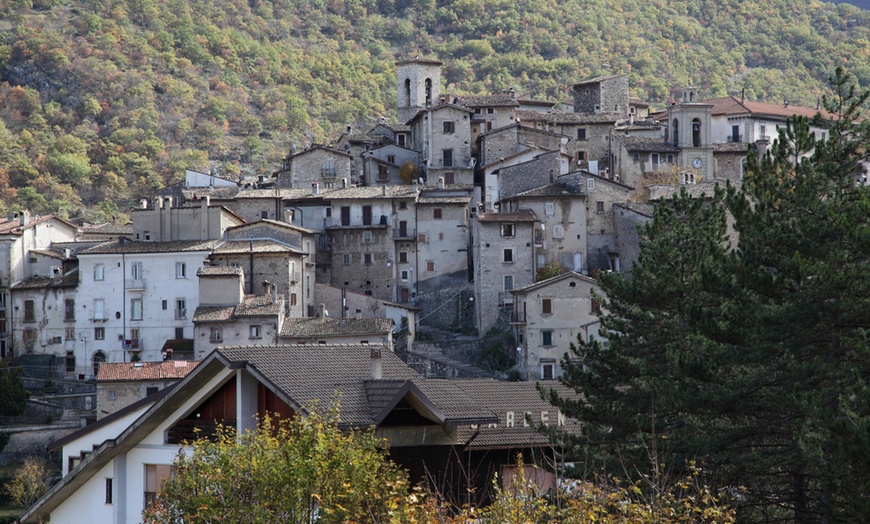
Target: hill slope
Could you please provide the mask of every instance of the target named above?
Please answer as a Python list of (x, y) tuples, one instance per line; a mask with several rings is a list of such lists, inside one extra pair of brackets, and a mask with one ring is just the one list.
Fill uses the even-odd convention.
[(348, 124), (369, 125), (381, 116), (395, 117), (395, 57), (419, 54), (445, 60), (446, 92), (498, 92), (511, 86), (535, 96), (568, 100), (567, 85), (597, 74), (628, 72), (635, 95), (661, 104), (672, 86), (695, 84), (706, 97), (745, 92), (747, 98), (813, 104), (826, 90), (824, 80), (838, 64), (847, 66), (864, 86), (870, 83), (870, 15), (856, 7), (815, 1), (673, 0), (455, 0), (166, 0), (7, 0), (0, 4), (0, 198), (6, 203), (77, 215), (87, 208), (91, 218), (107, 218), (162, 185), (179, 180), (185, 167), (205, 169), (216, 164), (227, 175), (270, 172), (294, 143), (331, 140)]

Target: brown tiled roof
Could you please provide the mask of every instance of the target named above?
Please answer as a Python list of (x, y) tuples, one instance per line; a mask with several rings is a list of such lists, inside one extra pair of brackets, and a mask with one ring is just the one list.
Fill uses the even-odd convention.
[(226, 322), (231, 320), (235, 306), (231, 305), (227, 306), (203, 306), (201, 305), (196, 308), (192, 321), (195, 323), (202, 322)]
[(612, 75), (602, 76), (580, 81), (574, 84), (575, 87), (578, 86), (601, 82), (603, 81), (621, 77), (627, 75), (623, 73), (624, 74), (618, 74)]
[(518, 107), (520, 105), (514, 94), (490, 94), (486, 95), (460, 95), (456, 97), (456, 103), (470, 107), (486, 107), (497, 106), (501, 107), (508, 106)]
[(222, 305), (218, 306), (208, 305), (201, 305), (197, 307), (192, 319), (194, 323), (211, 322), (229, 322), (236, 318), (243, 317), (278, 316), (284, 300), (284, 295), (278, 295), (275, 299), (270, 295), (246, 295), (242, 303), (235, 305)]
[(234, 276), (243, 274), (242, 268), (233, 266), (203, 266), (197, 270), (197, 276), (201, 277), (204, 276)]
[(162, 362), (110, 363), (101, 363), (98, 370), (97, 377), (97, 382), (122, 381), (144, 381), (182, 379), (200, 363), (196, 361), (164, 361)]
[(569, 271), (559, 275), (521, 287), (512, 289), (511, 292), (517, 294), (524, 294), (550, 285), (567, 279), (576, 279), (597, 285), (597, 281), (594, 279), (573, 271)]
[(49, 277), (35, 277), (19, 282), (11, 288), (15, 290), (34, 289), (69, 288), (77, 288), (79, 279), (78, 268), (68, 274), (64, 275), (61, 279), (56, 279)]
[(372, 186), (360, 187), (340, 188), (329, 190), (324, 195), (333, 200), (348, 199), (378, 199), (403, 198), (413, 198), (417, 195), (412, 185), (393, 185), (391, 186), (382, 186), (376, 187)]
[(76, 226), (60, 218), (53, 215), (46, 215), (44, 216), (33, 216), (29, 217), (25, 226), (20, 226), (20, 217), (16, 217), (11, 220), (8, 220), (8, 216), (0, 219), (0, 235), (9, 234), (21, 234), (22, 231), (43, 222), (53, 219), (57, 220), (76, 230)]
[(90, 254), (127, 254), (150, 253), (180, 252), (203, 251), (211, 251), (219, 241), (213, 240), (194, 240), (151, 242), (134, 241), (126, 239), (122, 241), (112, 241), (103, 243), (77, 253), (78, 256)]
[(236, 240), (228, 240), (215, 247), (213, 253), (217, 255), (259, 253), (263, 254), (274, 253), (303, 253), (299, 249), (274, 240), (249, 240), (240, 239)]
[(132, 235), (133, 231), (133, 227), (132, 224), (117, 224), (109, 222), (79, 227), (80, 232), (84, 234), (101, 234), (124, 235)]
[(444, 64), (440, 61), (435, 59), (419, 58), (411, 58), (397, 61), (395, 65), (415, 64), (419, 64), (434, 65), (439, 66)]
[(277, 188), (273, 189), (245, 189), (239, 192), (235, 197), (237, 199), (252, 199), (275, 198), (297, 198), (306, 196), (311, 193), (311, 189), (298, 189)]
[(520, 211), (509, 213), (498, 213), (494, 212), (480, 213), (476, 217), (479, 222), (534, 222), (538, 221), (537, 216), (530, 210), (518, 210)]
[(388, 141), (387, 138), (381, 135), (374, 134), (354, 133), (344, 135), (349, 142), (357, 142), (367, 144), (379, 144)]
[[(681, 191), (681, 188), (685, 188), (690, 196), (697, 198), (700, 197), (712, 198), (717, 182), (701, 182), (696, 184), (676, 185), (661, 185), (649, 186), (649, 201), (662, 200), (667, 200), (671, 199)], [(732, 182), (732, 185), (736, 185), (739, 189), (739, 183)]]
[(466, 204), (471, 201), (472, 195), (457, 195), (455, 196), (432, 196), (420, 197), (417, 201), (417, 205), (436, 204)]
[(384, 335), (392, 331), (393, 319), (381, 318), (364, 318), (360, 319), (350, 318), (286, 318), (282, 327), (280, 336), (285, 337), (349, 336), (358, 335)]
[(50, 249), (29, 249), (28, 253), (47, 257), (59, 260), (63, 260), (64, 256), (62, 252)]
[(679, 148), (676, 147), (660, 138), (636, 137), (625, 137), (621, 140), (623, 145), (627, 151), (652, 152), (680, 152)]
[(733, 96), (704, 100), (703, 103), (713, 105), (712, 116), (750, 114), (757, 116), (768, 116), (783, 119), (792, 116), (804, 116), (811, 119), (819, 112), (823, 117), (835, 120), (836, 116), (826, 111), (794, 105), (776, 104), (752, 101), (742, 101)]
[(712, 146), (714, 154), (717, 153), (747, 153), (749, 148), (754, 146), (752, 144), (739, 142), (730, 142), (728, 143), (723, 143), (713, 144)]
[(552, 124), (612, 124), (622, 119), (615, 114), (602, 113), (598, 114), (579, 113), (558, 111), (544, 113), (528, 110), (517, 110), (515, 116), (519, 122), (546, 122)]
[[(449, 385), (443, 388), (437, 383), (424, 379), (383, 345), (327, 344), (250, 347), (222, 347), (216, 352), (232, 362), (245, 362), (262, 375), (299, 407), (318, 406), (321, 410), (334, 403), (339, 404), (341, 424), (345, 426), (369, 426), (375, 423), (375, 415), (397, 400), (396, 395), (403, 392), (423, 395), (422, 402), (444, 415), (446, 424), (459, 424), (469, 420), (494, 420), (494, 413), (472, 399), (460, 389)], [(382, 379), (377, 381), (371, 379), (371, 349), (381, 349)], [(382, 380), (388, 381), (382, 386), (376, 383)]]
[[(477, 402), (489, 408), (499, 416), (498, 426), (492, 429), (482, 424), (479, 428), (480, 433), (470, 442), (469, 449), (492, 448), (516, 448), (526, 446), (544, 446), (550, 444), (550, 438), (531, 427), (524, 427), (525, 413), (530, 412), (534, 423), (540, 423), (541, 412), (547, 411), (548, 425), (553, 426), (558, 425), (558, 410), (547, 401), (542, 399), (535, 382), (504, 382), (488, 379), (450, 380)], [(577, 393), (555, 381), (542, 382), (545, 387), (554, 389), (562, 396), (569, 398), (578, 398)], [(580, 424), (576, 420), (566, 419), (566, 424), (561, 428), (571, 433), (580, 433)], [(475, 432), (473, 427), (459, 427), (459, 441), (470, 439)], [(514, 417), (514, 428), (507, 427), (506, 413), (512, 412)]]
[(330, 152), (339, 155), (351, 158), (353, 158), (353, 156), (346, 152), (335, 148), (330, 146), (319, 144), (312, 144), (310, 147), (296, 153), (290, 154), (287, 158), (288, 160), (296, 157), (310, 153), (318, 149)]

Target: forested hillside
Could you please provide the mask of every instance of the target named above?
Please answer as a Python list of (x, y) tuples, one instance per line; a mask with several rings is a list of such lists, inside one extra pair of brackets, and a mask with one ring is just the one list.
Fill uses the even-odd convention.
[(7, 0), (0, 2), (0, 193), (3, 204), (96, 219), (108, 218), (127, 208), (130, 202), (182, 177), (184, 168), (217, 168), (225, 175), (269, 173), (293, 144), (333, 141), (348, 123), (368, 127), (381, 116), (395, 118), (395, 58), (417, 54), (445, 61), (446, 92), (493, 92), (513, 86), (521, 93), (569, 101), (568, 84), (595, 75), (628, 71), (634, 95), (662, 104), (671, 86), (695, 84), (706, 97), (745, 92), (747, 98), (814, 105), (835, 65), (844, 65), (866, 86), (870, 81), (870, 14), (851, 5), (783, 0), (483, 0), (167, 0)]

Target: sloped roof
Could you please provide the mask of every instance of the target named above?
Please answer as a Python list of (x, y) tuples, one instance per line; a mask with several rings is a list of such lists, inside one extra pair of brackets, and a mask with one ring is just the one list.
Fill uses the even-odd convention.
[(511, 292), (517, 294), (522, 294), (546, 287), (564, 280), (575, 278), (584, 281), (593, 285), (597, 285), (597, 280), (573, 271), (569, 271), (559, 275), (518, 288), (511, 289)]
[(201, 305), (196, 308), (192, 321), (196, 323), (211, 322), (228, 322), (236, 318), (243, 317), (278, 316), (284, 302), (284, 295), (279, 295), (274, 298), (270, 295), (246, 295), (241, 303), (236, 305)]
[(78, 286), (79, 274), (77, 268), (69, 272), (59, 279), (48, 277), (35, 277), (19, 282), (11, 288), (15, 290), (36, 289), (67, 288), (74, 288)]
[(286, 318), (281, 329), (281, 337), (307, 337), (330, 336), (377, 335), (385, 335), (391, 332), (393, 323), (392, 319), (384, 318), (340, 318), (322, 317), (320, 318)]
[(517, 210), (519, 211), (508, 213), (499, 213), (495, 212), (479, 213), (476, 219), (480, 222), (534, 222), (538, 221), (537, 216), (530, 210)]
[(624, 73), (622, 74), (617, 74), (613, 75), (601, 76), (581, 81), (574, 84), (575, 87), (585, 85), (596, 83), (600, 83), (600, 82), (621, 77), (625, 77), (628, 75)]
[(147, 362), (101, 363), (98, 370), (97, 377), (97, 382), (142, 381), (167, 380), (175, 380), (183, 378), (198, 365), (199, 361), (189, 361), (173, 360), (175, 361)]
[(630, 151), (645, 152), (678, 152), (681, 150), (660, 138), (636, 137), (629, 136), (622, 138), (622, 143), (626, 150)]
[(132, 235), (133, 231), (133, 224), (118, 224), (110, 222), (105, 223), (97, 224), (86, 226), (81, 226), (79, 229), (80, 233), (85, 234), (102, 234), (125, 235)]
[[(458, 437), (460, 441), (472, 440), (466, 449), (491, 449), (547, 446), (551, 445), (551, 438), (530, 426), (526, 427), (524, 413), (531, 413), (532, 423), (540, 423), (542, 412), (546, 412), (548, 426), (555, 426), (559, 423), (558, 410), (546, 400), (542, 399), (535, 382), (503, 382), (490, 379), (463, 379), (450, 381), (470, 397), (494, 411), (500, 417), (496, 427), (480, 426), (476, 429), (468, 426), (458, 428)], [(578, 398), (577, 393), (556, 381), (546, 381), (541, 384), (545, 387), (554, 389), (562, 396), (568, 398)], [(577, 420), (567, 419), (561, 429), (569, 433), (580, 434), (580, 425)], [(513, 413), (513, 427), (507, 427), (507, 412)], [(476, 431), (480, 432), (474, 437)]]
[(151, 253), (185, 252), (200, 251), (211, 251), (217, 244), (218, 240), (190, 240), (151, 242), (136, 241), (124, 239), (124, 240), (106, 242), (78, 252), (77, 256), (95, 254), (128, 254)]
[(552, 124), (613, 124), (623, 118), (611, 113), (601, 113), (597, 114), (589, 113), (581, 113), (558, 111), (554, 111), (545, 113), (529, 110), (516, 110), (515, 116), (519, 122), (544, 122)]
[(75, 225), (54, 215), (47, 215), (43, 216), (30, 216), (23, 227), (20, 223), (20, 216), (16, 216), (10, 221), (8, 216), (0, 218), (0, 235), (4, 235), (13, 234), (20, 235), (24, 229), (28, 229), (46, 221), (55, 220), (69, 227), (74, 230), (78, 230)]
[(520, 198), (532, 198), (545, 197), (550, 198), (557, 197), (571, 197), (586, 194), (578, 187), (573, 187), (563, 183), (557, 182), (515, 194), (505, 200)]
[(196, 273), (198, 277), (223, 276), (235, 276), (242, 275), (243, 271), (241, 267), (231, 266), (203, 266), (198, 269)]
[(456, 103), (470, 107), (478, 107), (497, 106), (501, 107), (506, 106), (518, 107), (520, 105), (514, 94), (487, 94), (483, 95), (460, 95), (456, 97)]
[(276, 240), (257, 240), (236, 239), (224, 241), (213, 249), (213, 254), (218, 255), (241, 254), (257, 253), (262, 254), (285, 253), (303, 253), (300, 249), (283, 243)]
[(729, 142), (727, 143), (722, 143), (712, 144), (713, 153), (747, 153), (750, 147), (754, 147), (753, 144), (738, 142)]
[(791, 116), (804, 116), (811, 119), (819, 112), (825, 119), (836, 119), (836, 116), (824, 110), (817, 109), (788, 104), (775, 104), (763, 102), (741, 100), (733, 96), (704, 100), (703, 103), (712, 104), (711, 116), (732, 116), (748, 114), (758, 117), (768, 116), (778, 119), (784, 119)]

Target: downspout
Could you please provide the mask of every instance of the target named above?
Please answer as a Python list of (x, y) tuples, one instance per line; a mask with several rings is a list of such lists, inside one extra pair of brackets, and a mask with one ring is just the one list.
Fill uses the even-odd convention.
[(249, 268), (250, 274), (249, 272), (250, 277), (249, 286), (249, 294), (254, 294), (254, 267), (253, 244), (253, 240), (249, 240)]
[(126, 270), (125, 253), (122, 252), (122, 277), (121, 282), (123, 287), (122, 292), (122, 362), (126, 362), (126, 286)]

